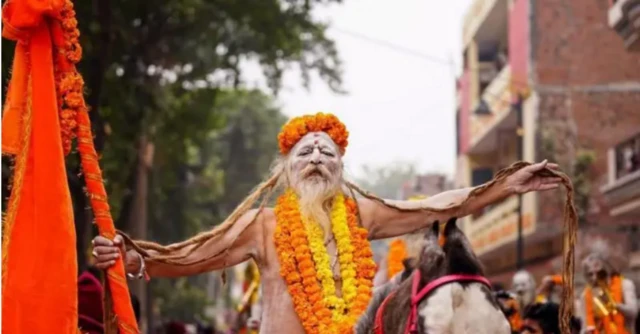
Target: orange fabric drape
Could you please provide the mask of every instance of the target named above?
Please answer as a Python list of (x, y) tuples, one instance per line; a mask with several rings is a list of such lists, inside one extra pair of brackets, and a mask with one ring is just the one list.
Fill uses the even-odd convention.
[[(17, 42), (11, 79), (2, 122), (2, 153), (15, 156), (15, 164), (12, 192), (7, 205), (2, 243), (2, 333), (56, 333), (78, 333), (76, 249), (72, 205), (67, 182), (64, 157), (69, 150), (71, 141), (77, 134), (80, 155), (88, 192), (98, 227), (102, 235), (113, 238), (115, 233), (93, 144), (88, 114), (82, 94), (83, 82), (74, 65), (80, 58), (81, 50), (77, 41), (79, 34), (73, 6), (69, 0), (8, 0), (3, 7), (3, 37)], [(108, 271), (108, 280), (120, 334), (138, 333), (127, 287), (122, 260), (119, 259), (114, 267)]]
[[(604, 330), (602, 331), (596, 328), (594, 334), (628, 334), (624, 326), (625, 326), (624, 316), (619, 311), (614, 315), (602, 318), (602, 326)], [(587, 327), (596, 327), (596, 322), (593, 301), (593, 295), (591, 287), (587, 286), (585, 289), (584, 298)], [(613, 300), (617, 303), (621, 303), (623, 300), (622, 283), (623, 277), (616, 275), (611, 277), (609, 287)]]
[(19, 42), (17, 48), (5, 118), (3, 122), (3, 134), (8, 153), (17, 148), (13, 190), (7, 208), (3, 240), (2, 333), (77, 333), (77, 269), (72, 205), (68, 188), (58, 120), (50, 31), (48, 24), (42, 20), (32, 20), (33, 26), (17, 26), (26, 18), (19, 15), (28, 13), (9, 10), (5, 12), (5, 23), (20, 29), (29, 29), (28, 40)]

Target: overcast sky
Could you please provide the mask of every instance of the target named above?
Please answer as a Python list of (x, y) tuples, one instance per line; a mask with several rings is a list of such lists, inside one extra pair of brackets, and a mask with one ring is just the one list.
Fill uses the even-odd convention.
[[(414, 162), (421, 172), (439, 171), (453, 176), (455, 163), (455, 74), (459, 72), (462, 16), (472, 0), (450, 0), (446, 1), (424, 0), (345, 0), (343, 4), (320, 8), (316, 13), (317, 17), (330, 21), (329, 37), (336, 41), (339, 54), (344, 64), (344, 85), (349, 94), (345, 96), (334, 95), (321, 80), (313, 80), (310, 92), (303, 89), (297, 72), (285, 74), (284, 87), (278, 99), (287, 115), (294, 116), (317, 111), (331, 112), (341, 118), (350, 132), (350, 142), (345, 159), (348, 174), (359, 176), (362, 165), (381, 166), (396, 162)], [(456, 66), (448, 65), (453, 60)]]

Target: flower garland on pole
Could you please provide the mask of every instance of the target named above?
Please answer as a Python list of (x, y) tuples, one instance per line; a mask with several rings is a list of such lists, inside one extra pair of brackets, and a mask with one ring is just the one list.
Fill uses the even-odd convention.
[[(11, 0), (3, 6), (3, 37), (17, 41), (12, 74), (3, 120), (3, 154), (15, 156), (13, 186), (4, 222), (5, 229), (2, 242), (3, 322), (6, 332), (21, 332), (28, 328), (29, 333), (50, 333), (53, 327), (57, 333), (77, 333), (77, 269), (72, 205), (68, 187), (64, 158), (71, 150), (74, 138), (76, 139), (88, 196), (100, 234), (112, 239), (116, 236), (94, 144), (88, 110), (83, 97), (84, 83), (75, 66), (80, 61), (82, 52), (78, 39), (80, 35), (72, 2), (68, 0)], [(105, 334), (139, 333), (135, 319), (126, 280), (123, 261), (119, 258), (114, 266), (107, 271), (106, 300), (109, 305), (105, 309)], [(34, 285), (33, 263), (38, 263), (38, 270), (46, 271), (40, 283), (48, 288), (46, 293), (40, 294), (36, 303), (24, 294), (13, 295)], [(42, 262), (51, 253), (57, 254), (57, 261)], [(31, 258), (27, 261), (12, 261), (17, 256)]]

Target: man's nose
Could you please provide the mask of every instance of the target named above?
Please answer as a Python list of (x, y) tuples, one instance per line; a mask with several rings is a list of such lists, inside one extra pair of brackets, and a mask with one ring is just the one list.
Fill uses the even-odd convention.
[(321, 163), (321, 157), (320, 153), (316, 150), (315, 149), (311, 156), (310, 163), (316, 165), (322, 164)]

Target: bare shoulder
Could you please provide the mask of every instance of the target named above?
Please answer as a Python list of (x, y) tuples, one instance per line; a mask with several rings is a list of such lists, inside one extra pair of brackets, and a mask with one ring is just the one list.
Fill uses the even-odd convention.
[[(263, 208), (263, 209), (259, 211), (257, 219), (259, 224), (261, 225), (268, 230), (273, 228), (275, 227), (276, 219), (275, 213), (273, 208)], [(258, 209), (254, 209), (256, 213), (257, 211), (258, 213)]]
[(367, 198), (358, 198), (357, 201), (358, 209), (360, 217), (362, 224), (366, 229), (370, 230), (374, 227), (376, 218), (380, 215), (381, 211), (385, 206), (378, 202)]
[(255, 216), (254, 229), (252, 236), (255, 240), (256, 250), (255, 259), (259, 264), (260, 267), (269, 266), (269, 264), (273, 262), (274, 257), (272, 240), (276, 225), (276, 216), (273, 208), (264, 208), (260, 210), (256, 209), (255, 208), (246, 213), (253, 219)]
[(263, 229), (268, 229), (275, 225), (275, 214), (273, 208), (263, 208), (261, 209), (252, 209), (248, 211), (241, 216), (239, 220), (240, 225), (244, 225), (248, 229), (252, 230), (252, 235), (253, 233), (262, 234)]

